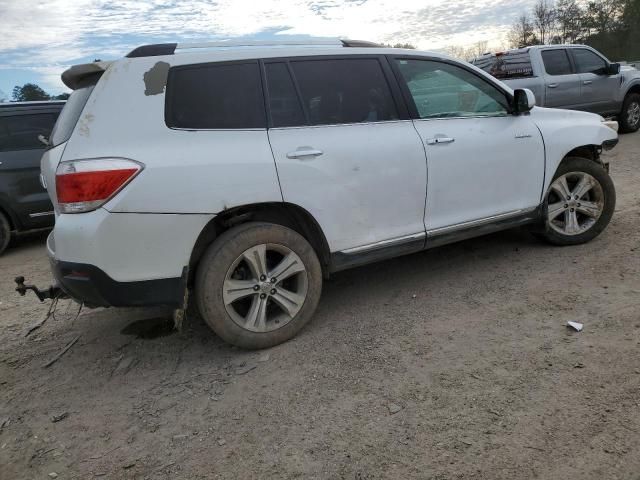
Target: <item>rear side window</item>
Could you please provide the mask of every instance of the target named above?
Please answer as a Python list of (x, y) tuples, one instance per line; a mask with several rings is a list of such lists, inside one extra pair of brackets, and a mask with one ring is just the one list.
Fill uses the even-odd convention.
[(546, 50), (541, 53), (545, 68), (547, 74), (556, 76), (559, 75), (573, 74), (566, 49), (555, 49), (553, 50)]
[(390, 90), (379, 61), (374, 58), (369, 59), (341, 59), (296, 61), (290, 62), (299, 87), (304, 107), (308, 114), (310, 125), (341, 124), (395, 120), (399, 118)]
[(473, 60), (472, 63), (486, 72), (499, 79), (503, 79), (524, 78), (533, 76), (533, 71), (529, 51), (515, 51), (513, 52), (507, 52), (503, 54), (496, 54), (487, 56)]
[(50, 113), (43, 113), (41, 114), (26, 114), (0, 117), (0, 151), (12, 151), (34, 149), (44, 149), (45, 145), (37, 139), (41, 135), (48, 139), (58, 114)]
[(165, 119), (169, 127), (192, 129), (239, 129), (266, 128), (266, 121), (259, 69), (257, 62), (249, 63), (213, 64), (182, 66), (170, 69), (167, 84)]
[(590, 50), (584, 49), (574, 49), (572, 50), (578, 73), (589, 73), (600, 74), (604, 72), (606, 67), (606, 63), (604, 59)]
[(268, 96), (269, 110), (273, 127), (286, 127), (302, 125), (306, 124), (304, 114), (286, 63), (269, 63), (265, 65)]
[(74, 90), (65, 105), (51, 133), (49, 140), (50, 146), (56, 146), (67, 141), (70, 137), (87, 102), (94, 88), (102, 74), (94, 74), (84, 79), (81, 84), (80, 88)]

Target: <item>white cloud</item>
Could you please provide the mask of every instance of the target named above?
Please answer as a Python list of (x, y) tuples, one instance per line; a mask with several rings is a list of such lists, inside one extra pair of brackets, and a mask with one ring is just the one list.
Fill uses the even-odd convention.
[(146, 0), (0, 0), (0, 53), (4, 58), (0, 63), (27, 68), (55, 68), (65, 66), (80, 58), (91, 56), (118, 57), (137, 45), (130, 44), (132, 37), (148, 43), (196, 38), (219, 38), (256, 35), (266, 31), (281, 34), (324, 36), (336, 36), (385, 42), (410, 42), (424, 49), (440, 49), (450, 44), (470, 44), (483, 39), (496, 46), (503, 43), (504, 35), (518, 13), (530, 8), (534, 0), (258, 0)]

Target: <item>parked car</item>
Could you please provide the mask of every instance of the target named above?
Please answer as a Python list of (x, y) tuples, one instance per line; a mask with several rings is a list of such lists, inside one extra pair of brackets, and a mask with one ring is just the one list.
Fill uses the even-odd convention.
[(45, 101), (39, 102), (0, 103), (0, 255), (5, 250), (9, 243), (12, 232), (24, 232), (36, 229), (52, 227), (55, 219), (52, 205), (47, 192), (40, 182), (40, 162), (45, 146), (38, 137), (48, 138), (55, 122), (64, 105), (64, 101)]
[(74, 66), (61, 76), (73, 92), (59, 119), (41, 165), (56, 212), (56, 226), (46, 242), (54, 274), (64, 292), (89, 306), (171, 305), (180, 311), (193, 297), (205, 321), (224, 340), (247, 349), (272, 346), (293, 337), (311, 318), (319, 301), (323, 279), (337, 271), (516, 226), (530, 225), (541, 237), (556, 245), (575, 245), (589, 241), (606, 229), (615, 208), (615, 189), (599, 153), (617, 144), (616, 125), (590, 113), (538, 108), (531, 91), (511, 89), (476, 67), (433, 53), (383, 48), (363, 42), (320, 41), (307, 44), (166, 44), (138, 47), (121, 60)]
[(640, 127), (640, 72), (632, 67), (610, 62), (606, 57), (593, 48), (582, 45), (543, 45), (508, 51), (501, 53), (484, 55), (471, 62), (491, 74), (513, 88), (528, 88), (534, 92), (538, 105), (548, 107), (588, 111), (607, 116), (617, 116), (620, 126), (620, 131), (625, 133), (637, 131)]

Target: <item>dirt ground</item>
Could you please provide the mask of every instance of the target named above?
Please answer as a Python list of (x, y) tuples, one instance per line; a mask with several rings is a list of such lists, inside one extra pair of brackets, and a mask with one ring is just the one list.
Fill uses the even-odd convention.
[[(521, 229), (481, 238), (342, 273), (326, 284), (318, 313), (310, 325), (294, 340), (265, 352), (246, 352), (224, 345), (198, 318), (189, 317), (182, 333), (172, 332), (163, 309), (85, 310), (74, 320), (75, 306), (61, 301), (55, 318), (25, 339), (25, 329), (45, 316), (49, 305), (14, 293), (13, 277), (22, 274), (41, 287), (51, 281), (41, 235), (21, 239), (0, 258), (0, 474), (1, 480), (58, 478), (171, 479), (329, 478), (334, 479), (640, 479), (640, 133), (624, 136), (612, 156), (612, 172), (619, 196), (614, 220), (604, 234), (588, 245), (564, 248), (542, 245)], [(52, 367), (42, 367), (79, 334), (79, 340)], [(585, 323), (584, 332), (576, 333), (564, 326), (569, 319)]]

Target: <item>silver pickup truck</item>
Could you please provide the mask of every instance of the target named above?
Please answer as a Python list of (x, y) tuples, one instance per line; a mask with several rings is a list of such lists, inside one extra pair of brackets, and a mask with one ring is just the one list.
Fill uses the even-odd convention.
[(471, 63), (491, 74), (514, 89), (527, 88), (534, 91), (538, 106), (589, 111), (605, 116), (617, 116), (621, 132), (634, 132), (640, 128), (640, 71), (634, 68), (611, 62), (594, 48), (582, 45), (542, 45), (486, 55), (474, 59)]

